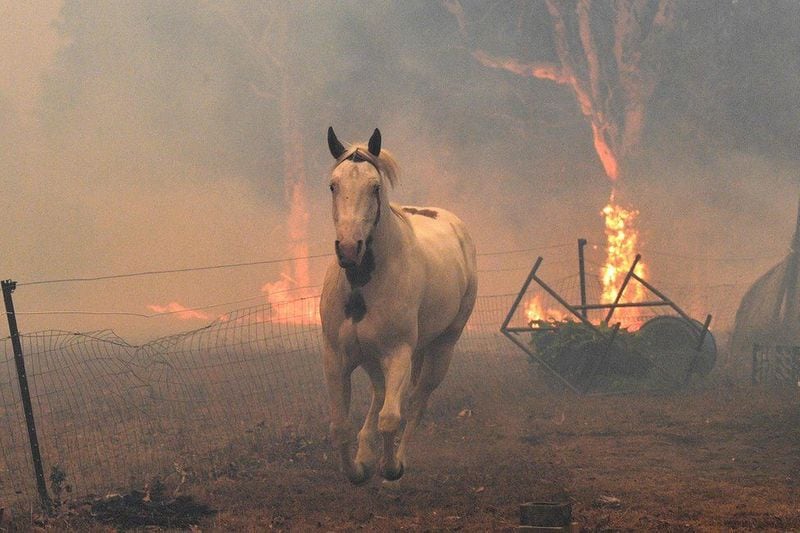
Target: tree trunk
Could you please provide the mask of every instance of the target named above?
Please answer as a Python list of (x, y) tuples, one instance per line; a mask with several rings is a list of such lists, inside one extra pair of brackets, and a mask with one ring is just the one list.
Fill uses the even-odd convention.
[[(283, 63), (280, 92), (278, 96), (278, 104), (283, 142), (283, 158), (285, 198), (289, 206), (287, 225), (288, 246), (292, 259), (292, 271), (290, 275), (297, 287), (308, 287), (310, 283), (308, 256), (308, 231), (309, 217), (307, 201), (307, 174), (304, 162), (304, 146), (302, 134), (298, 126), (300, 122), (296, 96), (298, 86), (295, 82), (290, 61), (286, 59)], [(289, 27), (288, 12), (280, 17), (277, 31), (286, 38), (284, 50), (291, 50), (293, 37)]]

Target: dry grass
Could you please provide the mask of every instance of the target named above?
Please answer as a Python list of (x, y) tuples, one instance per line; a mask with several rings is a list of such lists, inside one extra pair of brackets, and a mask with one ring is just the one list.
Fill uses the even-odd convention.
[[(283, 529), (294, 530), (501, 530), (518, 525), (518, 505), (528, 500), (571, 500), (575, 519), (587, 530), (663, 530), (670, 531), (797, 530), (800, 526), (800, 396), (796, 390), (769, 390), (718, 382), (676, 394), (587, 397), (551, 394), (523, 374), (506, 375), (502, 394), (496, 388), (449, 394), (435, 403), (418, 437), (406, 478), (392, 487), (376, 480), (363, 487), (351, 487), (337, 471), (321, 430), (288, 435), (278, 442), (258, 434), (258, 428), (197, 459), (180, 491), (219, 511), (199, 524), (202, 529), (215, 531)], [(74, 516), (64, 516), (49, 524), (54, 529), (98, 527), (79, 508)], [(618, 498), (619, 505), (604, 503), (603, 496)], [(458, 416), (462, 406), (471, 408), (471, 416)]]

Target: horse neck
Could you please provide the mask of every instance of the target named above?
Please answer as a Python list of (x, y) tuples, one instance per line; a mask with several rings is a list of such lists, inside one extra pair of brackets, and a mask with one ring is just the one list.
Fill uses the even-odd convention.
[(381, 199), (382, 204), (381, 215), (377, 225), (373, 231), (372, 249), (376, 264), (379, 270), (381, 265), (392, 255), (398, 254), (405, 245), (406, 241), (405, 229), (405, 222), (402, 218), (389, 203), (388, 199), (384, 195)]

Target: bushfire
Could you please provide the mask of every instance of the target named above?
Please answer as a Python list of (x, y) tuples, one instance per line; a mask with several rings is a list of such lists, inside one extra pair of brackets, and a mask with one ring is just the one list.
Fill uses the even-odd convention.
[(536, 295), (527, 303), (525, 313), (526, 319), (529, 324), (540, 321), (562, 321), (567, 320), (568, 314), (565, 310), (549, 308), (543, 305), (541, 295)]
[[(608, 202), (601, 212), (604, 222), (606, 240), (605, 247), (605, 260), (599, 272), (600, 288), (600, 303), (609, 304), (614, 302), (625, 277), (634, 261), (637, 254), (640, 242), (639, 233), (634, 223), (639, 214), (638, 210), (620, 205), (613, 189)], [(525, 316), (529, 323), (540, 321), (564, 321), (572, 318), (566, 309), (546, 307), (540, 295), (536, 295), (525, 304)], [(636, 308), (621, 308), (615, 310), (611, 322), (621, 322), (621, 327), (629, 329), (638, 329), (638, 312)], [(638, 283), (629, 283), (618, 302), (623, 303), (642, 302), (646, 296), (644, 287)], [(637, 263), (634, 273), (645, 279), (647, 270), (641, 260)]]
[[(626, 275), (632, 266), (639, 247), (639, 234), (634, 224), (636, 217), (640, 214), (638, 210), (623, 207), (617, 203), (613, 189), (608, 203), (601, 212), (605, 222), (606, 248), (606, 259), (601, 271), (602, 288), (601, 297), (601, 303), (613, 303)], [(625, 303), (643, 301), (645, 294), (645, 288), (640, 283), (629, 283), (618, 302)], [(614, 321), (621, 321), (622, 327), (633, 328), (637, 327), (636, 316), (638, 312), (635, 308), (620, 308), (614, 312)], [(646, 275), (646, 268), (641, 259), (637, 264), (634, 273), (644, 279)]]

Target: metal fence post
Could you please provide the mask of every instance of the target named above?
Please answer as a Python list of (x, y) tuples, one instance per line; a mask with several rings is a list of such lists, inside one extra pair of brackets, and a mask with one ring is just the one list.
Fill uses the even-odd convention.
[(49, 515), (52, 510), (52, 503), (47, 490), (38, 439), (35, 424), (33, 411), (21, 343), (13, 305), (12, 294), (16, 287), (16, 281), (4, 280), (1, 283), (14, 355), (20, 392), (22, 399), (24, 412), (38, 491), (43, 510)]
[(585, 259), (584, 254), (584, 248), (587, 244), (587, 240), (581, 237), (578, 241), (579, 271), (580, 292), (581, 312), (584, 318), (588, 318), (588, 309), (586, 309), (587, 302), (586, 291)]

